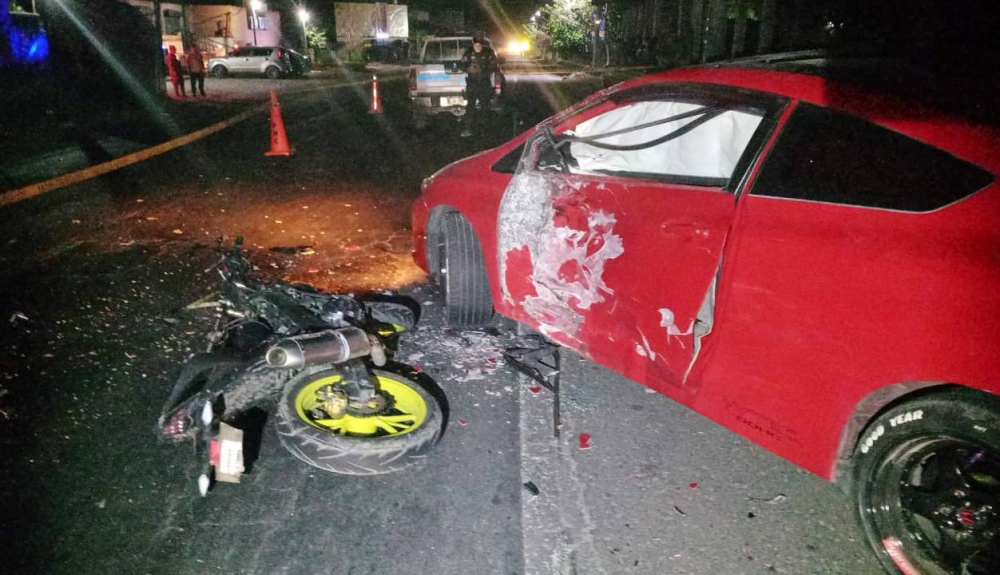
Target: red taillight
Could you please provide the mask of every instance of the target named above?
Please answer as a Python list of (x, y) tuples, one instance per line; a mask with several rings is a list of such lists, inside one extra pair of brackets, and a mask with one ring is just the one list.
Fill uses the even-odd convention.
[(285, 54), (283, 50), (279, 48), (278, 51), (278, 58), (284, 58), (285, 56)]
[(183, 405), (171, 413), (164, 422), (160, 432), (165, 439), (181, 439), (186, 437), (191, 425), (191, 421), (187, 410), (187, 406)]
[(417, 91), (417, 74), (415, 69), (411, 69), (409, 75), (409, 87), (410, 91)]
[(500, 90), (502, 86), (501, 77), (499, 73), (494, 74), (494, 79), (495, 81), (494, 86), (495, 90)]

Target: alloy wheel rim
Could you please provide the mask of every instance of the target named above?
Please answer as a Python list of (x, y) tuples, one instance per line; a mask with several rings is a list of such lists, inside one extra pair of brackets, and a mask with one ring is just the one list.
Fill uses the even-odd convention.
[(311, 382), (298, 392), (294, 400), (295, 409), (299, 418), (311, 426), (333, 434), (355, 437), (392, 437), (404, 435), (417, 429), (426, 421), (428, 409), (426, 401), (414, 388), (396, 379), (381, 375), (377, 376), (379, 387), (379, 394), (387, 400), (388, 407), (375, 413), (365, 414), (349, 411), (339, 418), (330, 418), (323, 410), (323, 400), (317, 395), (324, 390), (342, 385), (343, 379), (341, 375), (330, 375)]
[(860, 504), (869, 538), (884, 552), (883, 559), (890, 561), (903, 573), (913, 572), (925, 575), (985, 575), (994, 569), (996, 558), (987, 556), (1000, 541), (1000, 455), (983, 445), (962, 439), (940, 436), (915, 438), (896, 447), (875, 470)]

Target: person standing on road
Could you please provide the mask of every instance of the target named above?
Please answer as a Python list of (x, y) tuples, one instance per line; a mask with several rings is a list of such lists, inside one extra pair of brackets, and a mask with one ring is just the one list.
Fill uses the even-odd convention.
[(201, 96), (206, 96), (204, 88), (205, 74), (205, 67), (202, 54), (196, 45), (192, 44), (185, 56), (187, 66), (190, 77), (192, 95), (197, 96), (200, 89)]
[(478, 130), (482, 128), (484, 114), (488, 112), (493, 89), (491, 78), (497, 67), (497, 58), (492, 48), (485, 46), (482, 36), (478, 35), (473, 38), (473, 46), (466, 50), (462, 57), (462, 65), (467, 75), (467, 80), (466, 84), (467, 116), (464, 129), (461, 134), (462, 138), (471, 136), (473, 125)]
[(176, 97), (186, 97), (181, 64), (176, 54), (176, 46), (171, 45), (168, 50), (168, 54), (165, 57), (165, 62), (168, 72), (170, 80), (174, 88)]

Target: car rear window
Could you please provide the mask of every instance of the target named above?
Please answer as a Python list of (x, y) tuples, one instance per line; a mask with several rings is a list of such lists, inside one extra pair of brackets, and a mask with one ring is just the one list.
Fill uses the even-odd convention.
[[(423, 63), (432, 64), (441, 63), (460, 60), (465, 51), (472, 47), (472, 41), (470, 37), (463, 39), (447, 39), (426, 41), (423, 59)], [(490, 43), (486, 42), (483, 44), (488, 47)]]
[(980, 167), (932, 146), (860, 118), (810, 104), (799, 103), (767, 158), (751, 194), (913, 212), (926, 212), (946, 206), (972, 194), (993, 182), (994, 175)]

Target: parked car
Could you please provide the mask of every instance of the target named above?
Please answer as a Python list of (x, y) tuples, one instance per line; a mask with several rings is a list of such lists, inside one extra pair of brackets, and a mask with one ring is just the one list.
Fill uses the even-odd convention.
[(208, 68), (212, 75), (222, 78), (231, 75), (244, 74), (261, 75), (274, 79), (290, 76), (300, 76), (306, 74), (311, 68), (311, 62), (308, 57), (292, 50), (282, 47), (245, 46), (230, 52), (226, 57), (210, 58)]
[(294, 77), (302, 77), (310, 73), (312, 69), (311, 58), (307, 55), (301, 53), (291, 49), (285, 48), (285, 50), (289, 58), (290, 68), (288, 74)]
[(496, 312), (530, 326), (555, 341), (680, 402), (850, 492), (865, 537), (886, 573), (988, 574), (1000, 566), (1000, 185), (1000, 132), (910, 100), (823, 75), (828, 66), (808, 66), (809, 74), (747, 64), (674, 70), (634, 80), (596, 94), (499, 147), (452, 164), (426, 179), (413, 209), (415, 260), (440, 286), (449, 322), (461, 328), (486, 324)]
[[(466, 50), (472, 47), (472, 36), (427, 37), (421, 49), (419, 61), (410, 67), (409, 78), (409, 96), (411, 100), (414, 123), (419, 127), (423, 126), (431, 115), (449, 113), (458, 116), (465, 115), (467, 102), (465, 96), (466, 74), (461, 65), (461, 59)], [(505, 77), (498, 62), (497, 70), (491, 77), (494, 88), (494, 97), (490, 104), (493, 109), (499, 109), (501, 98), (505, 91)], [(490, 40), (484, 39), (484, 47), (491, 47)]]

